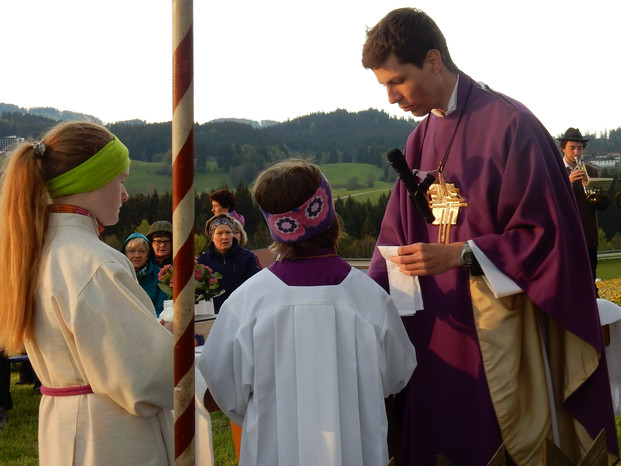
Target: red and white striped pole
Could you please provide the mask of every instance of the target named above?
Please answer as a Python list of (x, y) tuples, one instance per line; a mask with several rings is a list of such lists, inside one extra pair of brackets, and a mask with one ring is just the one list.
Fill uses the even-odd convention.
[(173, 0), (173, 115), (172, 124), (173, 232), (174, 276), (173, 290), (174, 306), (174, 398), (175, 438), (175, 465), (195, 465), (194, 344), (194, 203), (194, 130), (193, 51), (193, 0)]

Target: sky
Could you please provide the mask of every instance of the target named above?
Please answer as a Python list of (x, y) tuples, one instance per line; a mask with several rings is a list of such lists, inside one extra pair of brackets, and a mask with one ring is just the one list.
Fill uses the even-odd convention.
[[(194, 0), (194, 122), (203, 123), (218, 118), (284, 121), (313, 113), (344, 109), (353, 112), (374, 108), (402, 118), (409, 115), (387, 101), (385, 89), (378, 84), (373, 73), (361, 67), (361, 52), (367, 30), (392, 9), (406, 6), (418, 8), (430, 15), (444, 33), (453, 60), (464, 73), (527, 105), (555, 138), (569, 127), (577, 127), (584, 133), (596, 134), (621, 127), (621, 28), (621, 0), (548, 0), (509, 2), (494, 0), (424, 0), (407, 2), (388, 0), (220, 0), (216, 1)], [(1, 28), (0, 102), (25, 108), (48, 107), (94, 115), (106, 123), (134, 119), (156, 122), (172, 121), (172, 0), (0, 0)]]

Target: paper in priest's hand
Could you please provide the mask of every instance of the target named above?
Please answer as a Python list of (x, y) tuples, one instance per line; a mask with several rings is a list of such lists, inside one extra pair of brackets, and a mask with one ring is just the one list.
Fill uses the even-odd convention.
[(390, 257), (398, 255), (398, 250), (399, 246), (378, 246), (379, 250), (386, 262), (389, 284), (389, 292), (401, 316), (406, 316), (415, 314), (419, 310), (424, 310), (423, 300), (418, 277), (414, 277), (406, 275), (400, 271), (399, 266), (391, 261)]

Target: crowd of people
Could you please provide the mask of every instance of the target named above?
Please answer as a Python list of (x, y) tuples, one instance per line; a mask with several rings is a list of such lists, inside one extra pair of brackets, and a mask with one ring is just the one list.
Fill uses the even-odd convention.
[[(588, 140), (572, 127), (556, 142), (525, 105), (469, 77), (452, 61), (444, 36), (433, 20), (419, 9), (394, 9), (367, 32), (361, 62), (386, 89), (389, 102), (423, 119), (406, 141), (404, 153), (392, 152), (407, 173), (423, 173), (418, 180), (397, 181), (391, 194), (367, 275), (351, 266), (337, 254), (343, 227), (334, 209), (331, 186), (317, 165), (301, 159), (287, 159), (259, 173), (251, 193), (269, 229), (275, 261), (263, 268), (247, 244), (243, 215), (235, 211), (235, 193), (223, 188), (210, 194), (213, 216), (204, 225), (209, 244), (196, 260), (220, 274), (221, 294), (213, 299), (216, 318), (197, 363), (216, 404), (241, 430), (240, 465), (306, 464), (372, 466), (435, 464), (440, 455), (457, 465), (486, 465), (504, 445), (509, 464), (541, 464), (541, 450), (549, 438), (576, 464), (602, 429), (606, 431), (608, 464), (618, 461), (617, 435), (594, 285), (597, 214), (609, 201), (601, 196), (593, 201), (586, 187), (597, 171), (580, 160)], [(0, 239), (0, 292), (6, 300), (0, 311), (0, 428), (6, 425), (11, 407), (9, 355), (25, 353), (40, 385), (39, 464), (130, 464), (173, 465), (173, 341), (170, 329), (159, 321), (166, 295), (158, 285), (160, 268), (173, 264), (173, 226), (169, 220), (153, 220), (147, 232), (128, 235), (119, 252), (99, 239), (102, 229), (115, 223), (128, 196), (124, 183), (130, 175), (129, 149), (105, 127), (85, 122), (58, 123), (38, 140), (15, 147), (1, 177), (0, 212), (6, 223)]]

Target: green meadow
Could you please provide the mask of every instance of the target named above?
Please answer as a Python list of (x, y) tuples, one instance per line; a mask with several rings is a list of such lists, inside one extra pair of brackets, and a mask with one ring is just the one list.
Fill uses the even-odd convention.
[[(357, 201), (365, 202), (369, 199), (374, 204), (382, 193), (388, 194), (394, 183), (379, 181), (384, 174), (383, 169), (367, 164), (345, 163), (319, 165), (332, 187), (334, 198), (354, 196)], [(148, 162), (133, 160), (130, 169), (130, 176), (126, 184), (127, 189), (130, 195), (141, 193), (148, 194), (155, 192), (162, 193), (172, 191), (172, 176), (158, 173), (162, 166), (160, 163)], [(209, 191), (226, 186), (232, 189), (236, 188), (228, 174), (211, 171), (207, 173), (194, 172), (194, 185), (197, 192)]]

